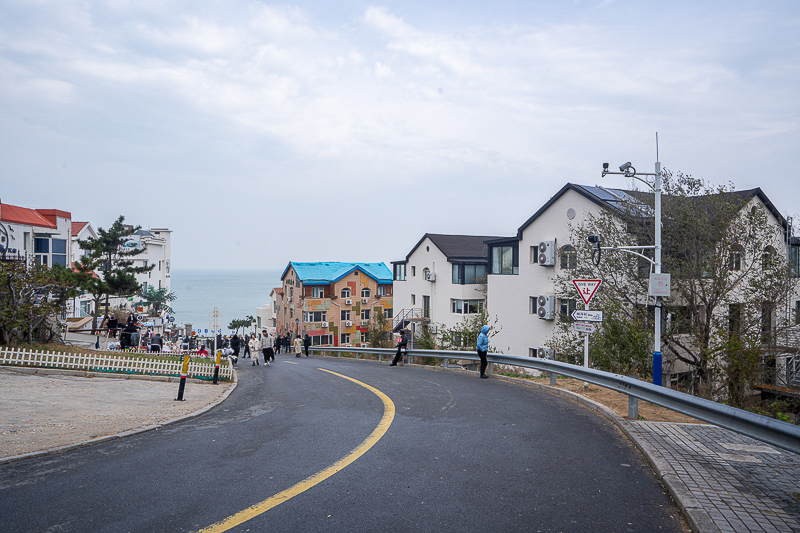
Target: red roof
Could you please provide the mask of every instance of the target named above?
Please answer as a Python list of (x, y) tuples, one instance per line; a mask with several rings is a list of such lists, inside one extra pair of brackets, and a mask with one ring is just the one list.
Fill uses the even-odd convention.
[(55, 229), (57, 228), (56, 217), (71, 218), (71, 213), (53, 209), (32, 209), (16, 206), (9, 204), (0, 204), (0, 221)]
[(73, 237), (77, 237), (82, 230), (87, 224), (88, 226), (88, 222), (77, 222), (73, 221), (72, 224), (72, 235)]

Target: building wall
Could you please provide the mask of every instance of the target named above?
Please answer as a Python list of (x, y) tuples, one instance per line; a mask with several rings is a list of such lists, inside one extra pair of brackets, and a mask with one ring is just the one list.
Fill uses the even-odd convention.
[[(551, 337), (558, 317), (559, 301), (555, 302), (555, 320), (543, 320), (531, 312), (530, 298), (541, 294), (554, 295), (556, 278), (561, 271), (558, 252), (555, 266), (544, 266), (531, 262), (531, 247), (537, 246), (542, 241), (555, 241), (557, 252), (566, 244), (571, 244), (576, 248), (583, 243), (570, 243), (570, 226), (580, 224), (591, 213), (597, 213), (601, 208), (575, 191), (569, 190), (524, 230), (519, 244), (519, 275), (489, 274), (488, 279), (488, 309), (491, 326), (496, 316), (498, 326), (496, 335), (491, 338), (491, 344), (503, 353), (524, 356), (530, 356), (530, 350), (547, 344)], [(576, 291), (577, 309), (583, 309), (584, 305)], [(573, 218), (568, 218), (568, 213), (571, 208), (575, 214)]]
[[(396, 316), (403, 310), (414, 309), (423, 309), (424, 296), (430, 297), (430, 319), (433, 324), (451, 328), (470, 315), (452, 313), (451, 299), (466, 300), (485, 300), (485, 295), (481, 291), (482, 285), (469, 285), (453, 284), (452, 265), (444, 254), (429, 238), (425, 238), (408, 258), (406, 266), (406, 281), (394, 281), (395, 290)], [(426, 281), (424, 273), (426, 268), (435, 275), (435, 281)]]

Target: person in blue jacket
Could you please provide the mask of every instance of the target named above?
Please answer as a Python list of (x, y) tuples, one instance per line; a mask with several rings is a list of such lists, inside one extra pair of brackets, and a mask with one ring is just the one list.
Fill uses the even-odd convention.
[(487, 355), (489, 344), (487, 334), (490, 328), (488, 325), (484, 325), (482, 328), (477, 340), (477, 352), (481, 360), (480, 367), (480, 378), (488, 378), (485, 372), (488, 365)]

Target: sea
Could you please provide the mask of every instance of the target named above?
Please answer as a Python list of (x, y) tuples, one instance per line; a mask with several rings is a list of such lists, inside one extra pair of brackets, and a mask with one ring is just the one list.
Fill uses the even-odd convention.
[(221, 314), (222, 334), (230, 334), (228, 325), (234, 320), (256, 315), (256, 309), (270, 302), (269, 294), (273, 288), (280, 287), (282, 270), (224, 270), (172, 269), (170, 291), (177, 297), (170, 304), (176, 324), (191, 324), (194, 331), (210, 329), (211, 314), (216, 306)]

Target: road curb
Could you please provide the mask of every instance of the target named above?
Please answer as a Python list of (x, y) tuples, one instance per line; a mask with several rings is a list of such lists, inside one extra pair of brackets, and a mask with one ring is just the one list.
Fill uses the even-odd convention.
[[(195, 418), (211, 410), (226, 400), (238, 385), (238, 372), (234, 367), (232, 384), (219, 399), (191, 413), (160, 423), (129, 430), (112, 435), (104, 436), (72, 444), (36, 452), (0, 458), (0, 465), (23, 460), (57, 454), (147, 432)], [(122, 379), (142, 379), (152, 381), (179, 382), (181, 378), (174, 378), (170, 376), (157, 376), (121, 374), (113, 375), (106, 373), (66, 370), (60, 369), (45, 369), (29, 367), (1, 367), (2, 371), (10, 370), (16, 372), (22, 369), (19, 373), (49, 375), (64, 375), (82, 377)], [(186, 381), (198, 384), (212, 384), (208, 381), (191, 378)]]

